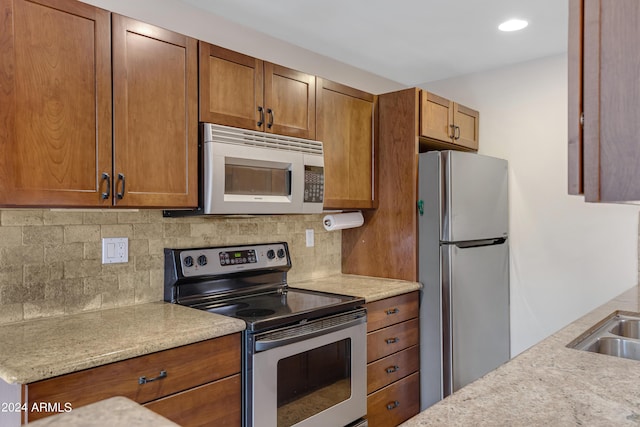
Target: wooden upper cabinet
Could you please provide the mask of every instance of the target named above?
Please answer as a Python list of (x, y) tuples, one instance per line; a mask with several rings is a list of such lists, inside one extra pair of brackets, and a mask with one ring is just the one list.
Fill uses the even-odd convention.
[(315, 76), (270, 63), (245, 55), (200, 41), (199, 46), (200, 54), (200, 121), (309, 139), (316, 139), (315, 117), (316, 101)]
[(433, 142), (436, 148), (446, 148), (477, 151), (479, 142), (479, 112), (439, 96), (423, 90), (421, 95), (420, 106), (420, 132), (419, 136), (425, 139), (427, 143)]
[(67, 0), (0, 0), (0, 50), (2, 56), (0, 66), (0, 206), (108, 206), (112, 202), (99, 196), (108, 191), (101, 177), (102, 172), (111, 173), (111, 44), (109, 12), (79, 2)]
[[(640, 3), (634, 0), (570, 0), (569, 69), (569, 177), (570, 193), (579, 193), (581, 179), (586, 201), (603, 202), (640, 201), (640, 146), (638, 140), (640, 133), (640, 104), (638, 95), (640, 91), (640, 62), (637, 47), (640, 43)], [(582, 132), (582, 153), (579, 145), (580, 100), (584, 111), (584, 124)]]
[(200, 71), (200, 121), (256, 130), (264, 130), (265, 112), (258, 111), (258, 107), (264, 107), (263, 74), (263, 61), (223, 48), (199, 41)]
[(113, 88), (114, 110), (114, 205), (125, 207), (197, 207), (198, 139), (197, 100), (197, 41), (189, 37), (118, 15), (114, 14), (112, 19), (113, 31)]
[(325, 186), (324, 209), (363, 209), (375, 207), (374, 174), (374, 117), (376, 101), (376, 96), (321, 78), (317, 78), (317, 109), (316, 113), (317, 139), (323, 142), (325, 165)]

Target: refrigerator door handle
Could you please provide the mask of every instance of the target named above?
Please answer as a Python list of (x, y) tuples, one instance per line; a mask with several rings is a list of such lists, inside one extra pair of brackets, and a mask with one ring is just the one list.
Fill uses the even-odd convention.
[(506, 242), (506, 238), (502, 237), (498, 238), (488, 239), (469, 241), (459, 242), (451, 242), (449, 243), (443, 242), (443, 244), (452, 244), (462, 249), (480, 247), (485, 246), (489, 246), (502, 244)]

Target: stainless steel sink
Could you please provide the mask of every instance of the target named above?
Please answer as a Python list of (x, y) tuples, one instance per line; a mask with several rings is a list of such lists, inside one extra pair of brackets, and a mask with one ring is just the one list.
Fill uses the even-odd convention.
[(636, 313), (620, 311), (616, 311), (606, 318), (601, 321), (566, 346), (571, 348), (635, 360), (640, 360), (640, 313)]

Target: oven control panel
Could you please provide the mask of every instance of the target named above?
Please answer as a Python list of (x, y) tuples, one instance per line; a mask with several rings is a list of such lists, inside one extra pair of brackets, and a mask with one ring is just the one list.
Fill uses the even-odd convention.
[(287, 242), (260, 244), (242, 246), (188, 249), (182, 250), (179, 255), (183, 276), (188, 277), (224, 274), (241, 271), (247, 271), (278, 267), (290, 267), (290, 259)]

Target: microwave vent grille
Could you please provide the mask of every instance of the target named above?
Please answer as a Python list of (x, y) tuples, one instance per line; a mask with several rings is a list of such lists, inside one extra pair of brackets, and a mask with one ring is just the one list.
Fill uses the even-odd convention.
[(323, 149), (322, 142), (318, 141), (272, 134), (261, 132), (207, 123), (204, 126), (204, 142), (208, 143), (212, 142), (219, 143), (258, 147), (269, 149), (299, 152), (318, 155), (323, 155)]

